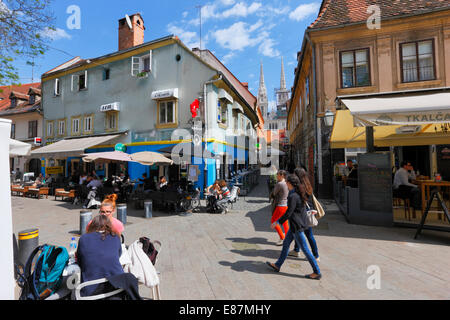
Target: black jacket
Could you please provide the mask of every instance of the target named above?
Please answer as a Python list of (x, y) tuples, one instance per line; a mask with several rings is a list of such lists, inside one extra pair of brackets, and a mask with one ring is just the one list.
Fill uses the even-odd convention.
[[(278, 222), (282, 225), (287, 219), (289, 222), (289, 226), (293, 232), (302, 232), (310, 228), (306, 225), (306, 216), (307, 208), (306, 204), (298, 193), (294, 191), (290, 191), (288, 198), (288, 208), (285, 214), (280, 218)], [(312, 198), (310, 195), (308, 202), (309, 207), (313, 209)]]

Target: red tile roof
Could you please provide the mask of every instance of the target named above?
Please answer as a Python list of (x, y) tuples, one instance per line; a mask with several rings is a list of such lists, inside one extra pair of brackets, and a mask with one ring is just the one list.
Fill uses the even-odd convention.
[(248, 103), (252, 110), (255, 110), (256, 101), (256, 97), (249, 91), (248, 86), (244, 86), (244, 82), (240, 82), (230, 70), (210, 51), (206, 49), (200, 50), (195, 47), (192, 51), (199, 56), (203, 60), (217, 70), (223, 73), (225, 76), (239, 93), (246, 102)]
[(381, 20), (403, 16), (418, 15), (441, 10), (450, 10), (450, 4), (449, 0), (323, 0), (318, 17), (307, 29), (317, 29), (342, 26), (350, 24), (365, 23), (369, 17), (373, 15), (373, 12), (367, 13), (367, 8), (372, 5), (379, 5), (381, 12)]
[[(38, 81), (38, 83), (23, 84), (18, 86), (0, 86), (0, 112), (3, 112), (9, 108), (11, 103), (10, 97), (13, 92), (19, 99), (27, 99), (27, 101), (21, 103), (18, 100), (17, 110), (18, 112), (20, 108), (20, 110), (24, 112), (29, 111), (27, 107), (33, 107), (28, 104), (28, 91), (32, 88), (40, 89), (41, 85)], [(37, 104), (41, 101), (37, 99)]]

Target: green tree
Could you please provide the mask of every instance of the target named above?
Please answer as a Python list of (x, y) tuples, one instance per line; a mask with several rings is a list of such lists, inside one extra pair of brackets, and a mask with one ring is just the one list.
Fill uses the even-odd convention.
[(46, 31), (51, 30), (55, 30), (53, 26), (54, 18), (53, 14), (49, 8), (51, 0), (0, 0), (0, 85), (14, 84), (18, 84), (19, 80), (18, 70), (14, 66), (14, 61), (18, 59), (26, 59), (28, 64), (33, 63), (34, 59), (43, 55), (48, 48), (41, 34)]

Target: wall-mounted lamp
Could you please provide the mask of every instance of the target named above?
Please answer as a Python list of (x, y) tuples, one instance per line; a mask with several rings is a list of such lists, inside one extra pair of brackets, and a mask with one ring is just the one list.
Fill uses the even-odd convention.
[(324, 118), (324, 122), (327, 127), (331, 127), (333, 125), (334, 121), (335, 114), (332, 111), (328, 110), (325, 113)]

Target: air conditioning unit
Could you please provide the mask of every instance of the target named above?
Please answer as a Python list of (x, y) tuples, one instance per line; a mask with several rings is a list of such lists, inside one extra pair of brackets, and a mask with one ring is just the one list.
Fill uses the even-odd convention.
[(420, 125), (415, 126), (411, 125), (406, 125), (408, 126), (403, 126), (396, 129), (396, 133), (399, 134), (407, 134), (416, 133), (420, 131), (421, 127)]

